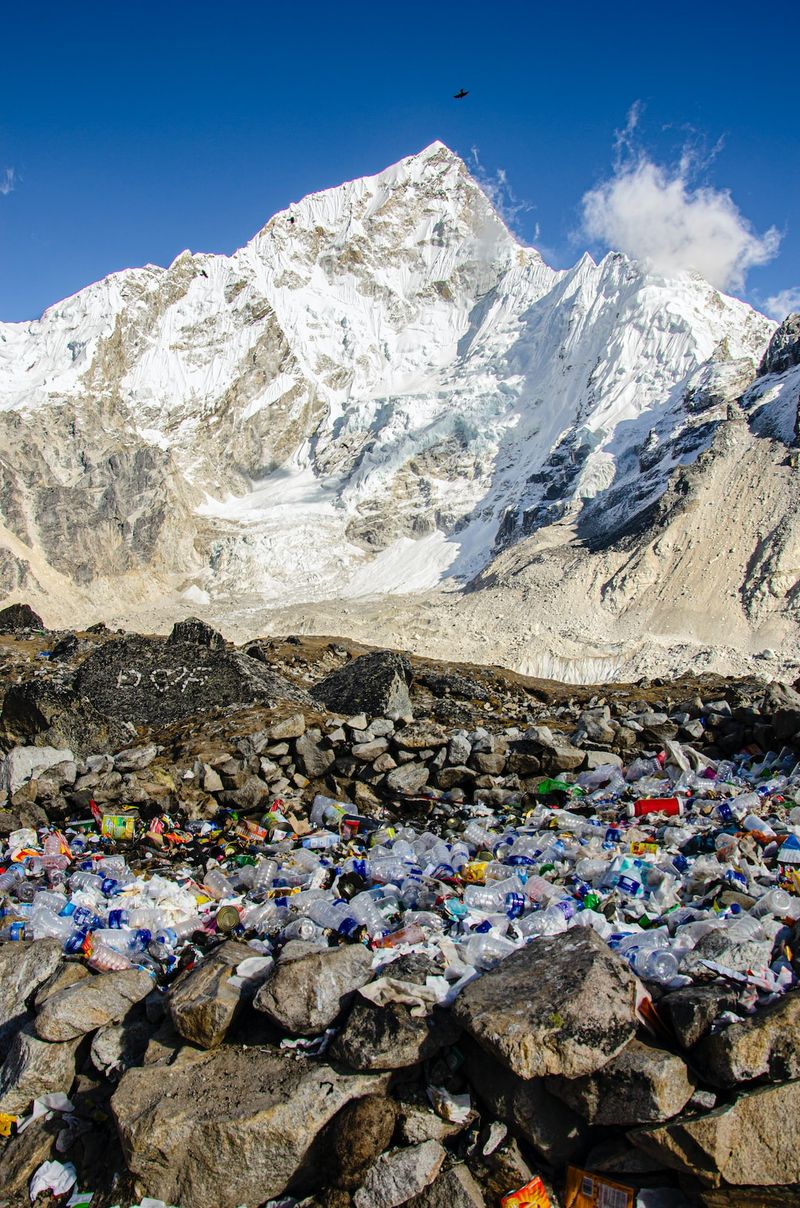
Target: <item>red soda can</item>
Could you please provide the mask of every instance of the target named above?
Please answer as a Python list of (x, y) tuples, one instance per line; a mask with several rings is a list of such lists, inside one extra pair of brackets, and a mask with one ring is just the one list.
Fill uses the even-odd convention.
[(645, 798), (639, 799), (627, 807), (628, 817), (642, 817), (649, 814), (662, 813), (671, 816), (681, 816), (683, 812), (682, 804), (675, 796), (668, 798)]

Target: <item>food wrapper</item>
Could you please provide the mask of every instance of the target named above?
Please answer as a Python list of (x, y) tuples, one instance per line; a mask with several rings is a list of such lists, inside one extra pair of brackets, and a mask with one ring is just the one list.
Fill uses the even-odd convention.
[(635, 1208), (636, 1192), (631, 1188), (600, 1176), (574, 1167), (568, 1167), (564, 1198), (565, 1208)]
[(551, 1201), (540, 1176), (536, 1176), (522, 1188), (503, 1197), (501, 1201), (501, 1208), (551, 1208)]

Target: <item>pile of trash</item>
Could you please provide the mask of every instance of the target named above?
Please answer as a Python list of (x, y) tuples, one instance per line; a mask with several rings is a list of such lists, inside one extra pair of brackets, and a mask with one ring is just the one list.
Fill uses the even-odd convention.
[(445, 799), (421, 831), (405, 821), (380, 822), (358, 813), (352, 805), (317, 794), (307, 820), (276, 801), (259, 824), (224, 810), (216, 820), (179, 823), (165, 815), (143, 825), (136, 813), (102, 814), (93, 803), (89, 817), (71, 820), (59, 830), (19, 829), (9, 834), (0, 881), (4, 902), (0, 940), (56, 939), (68, 955), (80, 955), (97, 971), (145, 968), (163, 985), (224, 937), (242, 938), (252, 949), (263, 973), (273, 952), (292, 939), (316, 943), (361, 942), (390, 962), (393, 950), (435, 950), (445, 956), (450, 984), (441, 1001), (452, 1002), (466, 980), (538, 937), (557, 935), (573, 927), (591, 927), (646, 981), (675, 989), (712, 972), (752, 987), (754, 1003), (783, 993), (797, 981), (785, 949), (791, 925), (800, 918), (800, 768), (794, 753), (712, 762), (692, 751), (693, 769), (679, 743), (671, 743), (657, 757), (541, 780), (534, 809), (460, 804), (452, 815)]
[[(708, 1141), (708, 1119), (768, 1107), (765, 1088), (792, 1089), (800, 1073), (792, 1036), (800, 960), (800, 767), (792, 750), (714, 760), (670, 740), (658, 754), (540, 778), (532, 799), (495, 805), (440, 793), (404, 802), (391, 818), (318, 793), (309, 812), (277, 799), (258, 822), (223, 808), (211, 819), (104, 812), (92, 801), (85, 817), (9, 833), (2, 853), (0, 959), (7, 985), (0, 1079), (0, 1132), (20, 1145), (32, 1125), (59, 1119), (57, 1153), (66, 1154), (92, 1128), (69, 1096), (83, 1061), (102, 1081), (134, 1193), (200, 1207), (267, 1202), (369, 1206), (423, 1204), (581, 1205), (585, 1180), (600, 1179), (614, 1205), (746, 1202), (702, 1197), (715, 1183), (735, 1187), (800, 1184), (800, 1158), (762, 1139), (742, 1167)], [(265, 1087), (286, 1061), (293, 1062), (297, 1104), (308, 1130), (291, 1153), (212, 1188), (213, 1162), (147, 1138), (156, 1125), (170, 1123), (164, 1091), (195, 1106), (186, 1116), (208, 1145), (221, 1144), (216, 1128), (230, 1118), (245, 1153), (293, 1097), (270, 1099)], [(210, 1126), (200, 1100), (209, 1084), (227, 1085), (254, 1044), (265, 1069), (251, 1108), (228, 1094)], [(29, 1182), (29, 1195), (63, 1185), (67, 1166), (72, 1205), (118, 1203), (119, 1178), (94, 1200), (78, 1190), (80, 1161), (71, 1166), (47, 1160)], [(346, 1113), (376, 1143), (356, 1181), (341, 1153)], [(307, 1171), (322, 1136), (340, 1164)], [(331, 1103), (321, 1112), (311, 1083), (328, 1074)], [(359, 1104), (383, 1104), (380, 1124), (358, 1123)], [(511, 1171), (490, 1160), (512, 1141), (515, 1155)], [(396, 1082), (399, 1071), (416, 1071), (417, 1088)], [(776, 1124), (792, 1104), (783, 1097), (775, 1101)], [(523, 1159), (518, 1140), (534, 1155), (537, 1170)], [(607, 1133), (630, 1127), (626, 1141)]]

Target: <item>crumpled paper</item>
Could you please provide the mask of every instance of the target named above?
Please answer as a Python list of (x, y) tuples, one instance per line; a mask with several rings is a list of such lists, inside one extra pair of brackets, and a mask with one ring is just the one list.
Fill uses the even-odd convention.
[(57, 1196), (65, 1195), (77, 1182), (77, 1172), (75, 1166), (71, 1163), (63, 1164), (58, 1161), (45, 1161), (34, 1174), (29, 1185), (29, 1193), (32, 1204), (42, 1192), (50, 1191)]

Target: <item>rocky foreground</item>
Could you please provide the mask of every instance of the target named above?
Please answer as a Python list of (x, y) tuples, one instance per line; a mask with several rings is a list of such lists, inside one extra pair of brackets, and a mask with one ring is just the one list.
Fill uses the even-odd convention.
[(761, 1206), (800, 1202), (798, 924), (800, 696), (789, 685), (705, 677), (577, 689), (488, 668), (443, 664), (329, 639), (264, 639), (237, 650), (199, 621), (182, 622), (167, 639), (107, 631), (49, 632), (25, 605), (0, 612), (3, 892), (5, 896), (0, 968), (0, 1204), (63, 1203), (75, 1192), (93, 1192), (92, 1208), (137, 1204), (146, 1196), (185, 1208), (254, 1208), (272, 1202), (331, 1208), (475, 1208), (524, 1204), (603, 1205)]

